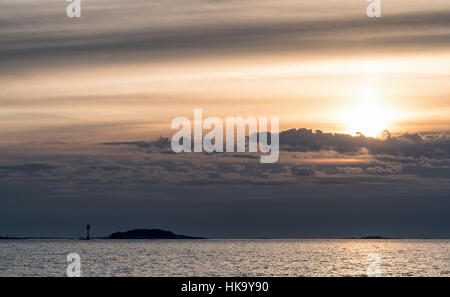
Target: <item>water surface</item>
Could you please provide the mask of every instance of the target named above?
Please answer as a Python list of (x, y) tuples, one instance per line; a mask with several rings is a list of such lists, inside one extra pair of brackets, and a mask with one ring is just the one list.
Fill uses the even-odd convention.
[(89, 241), (67, 240), (0, 240), (0, 276), (64, 276), (68, 264), (65, 259), (69, 253), (78, 253), (81, 258), (82, 276), (365, 276), (368, 267), (367, 254), (378, 253), (381, 257), (381, 271), (383, 276), (450, 276), (450, 240), (93, 240)]

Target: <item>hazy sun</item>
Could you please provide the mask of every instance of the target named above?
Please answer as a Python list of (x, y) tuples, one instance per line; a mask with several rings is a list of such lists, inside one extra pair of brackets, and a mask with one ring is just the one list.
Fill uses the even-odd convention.
[(383, 89), (379, 86), (373, 85), (369, 83), (354, 89), (353, 94), (350, 95), (355, 98), (353, 103), (345, 107), (339, 115), (340, 120), (346, 127), (345, 132), (354, 135), (361, 133), (366, 136), (371, 137), (375, 137), (384, 131), (390, 129), (394, 119), (395, 113), (393, 109), (385, 104), (383, 104), (381, 98), (384, 98)]
[(347, 108), (346, 110), (342, 112), (342, 119), (347, 127), (347, 133), (354, 134), (360, 133), (370, 137), (375, 137), (385, 130), (389, 129), (392, 119), (392, 113), (378, 104), (377, 102), (367, 101), (363, 101)]

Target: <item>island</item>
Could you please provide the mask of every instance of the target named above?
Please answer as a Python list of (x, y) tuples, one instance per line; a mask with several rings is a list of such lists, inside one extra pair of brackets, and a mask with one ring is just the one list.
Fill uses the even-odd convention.
[(372, 236), (356, 237), (348, 237), (343, 239), (399, 239), (397, 238), (393, 238), (385, 237), (377, 235), (370, 235)]
[(0, 240), (9, 240), (24, 239), (28, 239), (25, 237), (14, 237), (4, 236), (0, 236)]
[(171, 231), (167, 231), (158, 229), (135, 229), (130, 231), (113, 233), (105, 239), (207, 239), (202, 237), (194, 237), (183, 235), (176, 234)]

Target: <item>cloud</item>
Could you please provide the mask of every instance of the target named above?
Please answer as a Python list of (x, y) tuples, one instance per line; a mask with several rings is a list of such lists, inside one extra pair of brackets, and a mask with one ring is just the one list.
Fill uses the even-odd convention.
[(400, 157), (408, 157), (419, 158), (421, 157), (447, 159), (450, 155), (450, 137), (446, 134), (433, 135), (408, 134), (403, 134), (399, 136), (392, 136), (387, 132), (385, 139), (366, 137), (363, 135), (357, 136), (353, 136), (345, 134), (329, 133), (324, 133), (319, 130), (314, 131), (302, 128), (304, 129), (293, 129), (286, 131), (280, 133), (280, 144), (282, 148), (288, 151), (307, 152), (324, 151), (329, 150), (341, 153), (349, 153), (356, 154), (361, 153), (364, 149), (372, 155), (384, 155)]
[(153, 147), (158, 148), (170, 148), (170, 142), (169, 138), (165, 137), (160, 137), (153, 141), (141, 141), (121, 142), (106, 142), (101, 144), (105, 145), (116, 146), (123, 145), (127, 145), (136, 146), (140, 148), (149, 148)]
[[(338, 135), (301, 129), (284, 132), (284, 146), (301, 150), (283, 150), (276, 164), (262, 164), (250, 154), (211, 154), (201, 153), (167, 154), (167, 140), (117, 142), (85, 147), (81, 144), (30, 144), (21, 148), (0, 146), (1, 156), (8, 161), (0, 166), (1, 221), (13, 227), (4, 231), (11, 235), (13, 229), (22, 234), (42, 235), (42, 230), (56, 230), (62, 234), (77, 235), (77, 226), (87, 221), (93, 224), (99, 232), (107, 234), (126, 225), (141, 226), (167, 224), (181, 230), (188, 222), (189, 230), (203, 230), (205, 236), (217, 236), (224, 221), (228, 226), (222, 230), (224, 236), (237, 235), (231, 231), (255, 222), (243, 235), (252, 236), (257, 232), (267, 232), (276, 225), (272, 234), (291, 236), (352, 236), (359, 232), (389, 235), (395, 237), (448, 234), (448, 194), (450, 190), (450, 163), (448, 157), (432, 154), (433, 158), (409, 156), (412, 148), (404, 149), (404, 143), (437, 147), (446, 139), (445, 133), (425, 135), (408, 134), (376, 140), (360, 136)], [(370, 147), (374, 142), (392, 154), (372, 155)], [(49, 225), (42, 217), (58, 223)], [(330, 150), (338, 146), (341, 152)], [(350, 230), (351, 234), (344, 234), (342, 230)], [(236, 222), (237, 213), (241, 221)]]
[[(280, 133), (279, 137), (281, 150), (292, 152), (309, 152), (332, 151), (344, 154), (365, 154), (366, 152), (372, 155), (386, 155), (379, 158), (390, 158), (388, 156), (421, 158), (421, 157), (446, 159), (450, 154), (450, 136), (445, 133), (435, 134), (428, 134), (422, 135), (418, 133), (410, 134), (408, 133), (397, 136), (393, 136), (386, 130), (384, 138), (377, 138), (367, 137), (361, 134), (358, 136), (353, 136), (348, 134), (330, 133), (325, 133), (319, 130), (314, 131), (310, 129), (301, 128), (299, 129), (291, 129)], [(135, 146), (142, 149), (149, 149), (149, 148), (170, 150), (170, 139), (166, 137), (159, 137), (157, 140), (151, 141), (112, 142), (102, 143), (104, 145), (115, 146), (126, 145)], [(259, 157), (254, 154), (232, 154), (233, 158), (248, 158), (255, 159)], [(403, 159), (405, 162), (409, 159)]]
[[(184, 186), (209, 186), (222, 184), (235, 185), (273, 185), (337, 183), (352, 184), (373, 182), (382, 183), (397, 183), (412, 182), (442, 187), (442, 183), (450, 181), (449, 138), (445, 133), (424, 135), (418, 134), (407, 134), (396, 136), (388, 135), (383, 139), (327, 133), (305, 129), (293, 129), (280, 133), (281, 149), (279, 162), (272, 164), (259, 164), (259, 153), (189, 153), (175, 154), (171, 151), (169, 139), (161, 137), (152, 141), (109, 142), (78, 152), (69, 144), (62, 145), (49, 143), (42, 147), (37, 147), (35, 153), (39, 155), (40, 163), (20, 162), (25, 157), (12, 150), (8, 153), (2, 153), (10, 159), (9, 164), (0, 166), (1, 180), (13, 182), (19, 182), (27, 179), (38, 180), (44, 184), (60, 188), (95, 187), (125, 185), (151, 184), (161, 186), (173, 185)], [(65, 149), (71, 153), (63, 153)]]
[(141, 164), (142, 172), (152, 172), (154, 167), (158, 167), (157, 183), (170, 183), (191, 186), (222, 184), (290, 184), (297, 183), (306, 184), (318, 182), (337, 183), (379, 182), (386, 183), (409, 180), (437, 179), (450, 180), (450, 162), (449, 158), (450, 140), (446, 133), (426, 134), (405, 134), (394, 136), (386, 132), (383, 139), (343, 134), (327, 133), (305, 129), (291, 129), (280, 133), (280, 161), (274, 164), (259, 164), (259, 153), (235, 153), (225, 154), (215, 153), (211, 154), (203, 153), (166, 154), (171, 151), (169, 138), (159, 138), (153, 141), (117, 142), (106, 143), (102, 145), (122, 147), (134, 147), (144, 156), (148, 156), (149, 160), (145, 165)]
[[(344, 49), (348, 51), (370, 51), (374, 48), (433, 48), (450, 46), (449, 32), (443, 29), (448, 28), (450, 17), (450, 8), (444, 4), (432, 11), (413, 12), (396, 9), (391, 15), (378, 22), (369, 21), (360, 6), (338, 7), (342, 12), (334, 15), (326, 14), (322, 17), (311, 8), (305, 9), (301, 2), (295, 1), (274, 5), (264, 1), (260, 4), (244, 4), (234, 1), (227, 3), (215, 3), (214, 10), (207, 1), (185, 3), (165, 2), (157, 6), (141, 1), (133, 5), (110, 2), (103, 2), (102, 8), (89, 5), (83, 6), (83, 18), (75, 25), (60, 14), (63, 7), (53, 7), (48, 3), (38, 3), (48, 9), (40, 9), (37, 4), (28, 3), (28, 13), (33, 13), (24, 17), (15, 3), (7, 3), (0, 13), (4, 15), (3, 25), (0, 30), (0, 40), (2, 44), (0, 51), (0, 63), (6, 66), (17, 66), (17, 62), (41, 59), (63, 59), (66, 63), (75, 61), (78, 56), (91, 63), (141, 60), (152, 60), (167, 57), (174, 58), (223, 54), (238, 55), (247, 52), (265, 54), (285, 50), (297, 53), (300, 51), (313, 53)], [(316, 8), (323, 11), (329, 2), (319, 2)], [(273, 11), (272, 18), (260, 12), (265, 9)], [(115, 23), (104, 23), (107, 17), (114, 17)], [(246, 17), (235, 12), (243, 9), (248, 13)], [(294, 14), (288, 11), (296, 9), (301, 12)], [(132, 14), (134, 21), (129, 21)]]
[(58, 167), (50, 164), (40, 163), (28, 163), (28, 164), (8, 165), (0, 165), (0, 170), (6, 171), (25, 172), (33, 173), (41, 171), (47, 171), (55, 168)]

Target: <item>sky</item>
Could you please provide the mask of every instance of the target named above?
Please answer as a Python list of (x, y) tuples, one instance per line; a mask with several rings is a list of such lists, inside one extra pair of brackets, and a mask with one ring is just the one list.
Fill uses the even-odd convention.
[[(368, 2), (361, 0), (278, 1), (144, 0), (119, 1), (115, 0), (82, 1), (81, 18), (68, 18), (65, 14), (67, 2), (59, 0), (0, 0), (0, 217), (0, 236), (79, 236), (88, 221), (97, 236), (134, 228), (160, 227), (180, 233), (210, 237), (344, 237), (374, 235), (394, 237), (450, 237), (450, 83), (450, 2), (443, 0), (382, 1), (382, 18), (368, 18), (365, 13)], [(259, 164), (259, 154), (173, 154), (170, 149), (171, 121), (180, 115), (192, 119), (195, 108), (201, 108), (205, 116), (280, 117), (280, 160), (273, 164)]]

